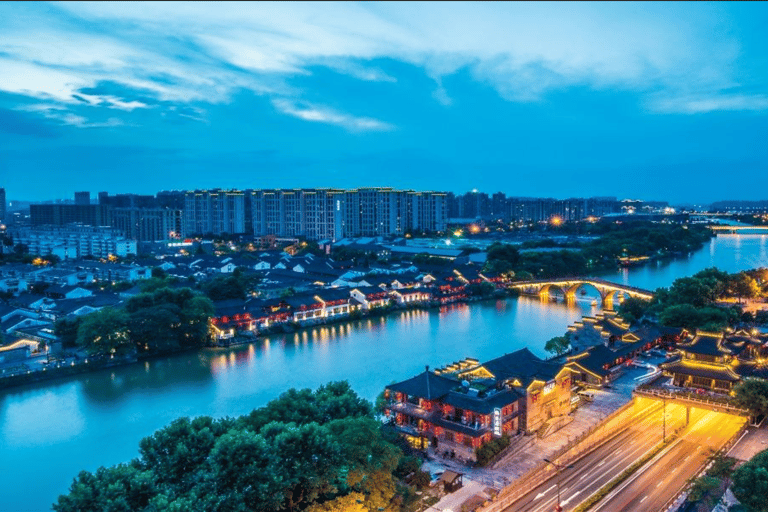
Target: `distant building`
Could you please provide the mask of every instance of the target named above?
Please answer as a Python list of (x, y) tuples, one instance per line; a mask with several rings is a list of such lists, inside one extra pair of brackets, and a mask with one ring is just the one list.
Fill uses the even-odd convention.
[(214, 189), (212, 190), (198, 190), (186, 192), (185, 197), (183, 229), (189, 235), (197, 234), (202, 235), (245, 234), (245, 195), (243, 191)]
[(30, 204), (30, 214), (32, 226), (63, 226), (74, 223), (78, 223), (91, 226), (111, 226), (111, 211), (109, 206), (105, 205), (51, 204)]
[(121, 232), (110, 227), (89, 226), (78, 224), (73, 224), (66, 226), (54, 226), (19, 228), (14, 234), (14, 240), (27, 246), (30, 254), (42, 256), (51, 255), (58, 256), (61, 260), (80, 258), (87, 256), (106, 258), (111, 255), (122, 257), (137, 253), (137, 244), (136, 240), (125, 238)]
[(273, 235), (284, 237), (295, 237), (302, 236), (316, 240), (326, 239), (333, 241), (352, 236), (378, 236), (401, 235), (410, 230), (433, 231), (445, 231), (447, 220), (447, 207), (446, 194), (438, 192), (425, 192), (387, 188), (363, 188), (350, 190), (332, 189), (291, 189), (255, 190), (250, 193), (253, 234), (258, 237)]
[(710, 211), (715, 212), (729, 213), (746, 214), (763, 214), (768, 213), (768, 200), (763, 200), (759, 201), (719, 201), (711, 204)]
[(75, 192), (74, 197), (75, 195), (75, 205), (90, 205), (90, 192), (85, 191), (83, 192)]
[(183, 238), (184, 234), (183, 225), (183, 218), (181, 210), (161, 208), (124, 207), (126, 208), (113, 208), (112, 213), (112, 226), (124, 233), (127, 238), (143, 242), (162, 241), (177, 238)]
[(6, 193), (4, 188), (0, 188), (0, 223), (6, 221), (6, 211), (7, 213), (6, 204)]

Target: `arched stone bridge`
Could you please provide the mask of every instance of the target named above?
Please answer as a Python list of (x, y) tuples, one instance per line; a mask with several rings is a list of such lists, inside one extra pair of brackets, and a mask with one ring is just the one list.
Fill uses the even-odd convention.
[(645, 300), (653, 299), (653, 293), (647, 290), (624, 285), (597, 278), (560, 278), (558, 279), (521, 281), (508, 284), (509, 288), (516, 289), (526, 295), (537, 295), (543, 298), (549, 297), (550, 291), (554, 288), (561, 291), (567, 300), (574, 299), (578, 290), (584, 286), (591, 286), (600, 294), (602, 307), (611, 307), (616, 293)]

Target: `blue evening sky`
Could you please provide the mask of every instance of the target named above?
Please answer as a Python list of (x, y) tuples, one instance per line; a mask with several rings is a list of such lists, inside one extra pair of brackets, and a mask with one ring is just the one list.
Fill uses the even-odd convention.
[(163, 189), (388, 186), (461, 192), (471, 189), (515, 195), (563, 197), (601, 195), (689, 202), (768, 197), (768, 3), (347, 3), (213, 4), (191, 3), (0, 3), (0, 183), (11, 199), (37, 200), (72, 197), (73, 190), (150, 193)]

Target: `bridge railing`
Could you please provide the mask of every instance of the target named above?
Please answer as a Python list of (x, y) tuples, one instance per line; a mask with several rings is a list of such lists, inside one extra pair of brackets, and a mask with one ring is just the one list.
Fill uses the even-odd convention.
[(682, 400), (714, 408), (723, 409), (734, 414), (741, 415), (749, 415), (749, 411), (737, 405), (728, 397), (714, 397), (710, 395), (699, 395), (689, 391), (663, 389), (652, 387), (649, 385), (640, 385), (632, 392), (637, 395), (667, 399), (673, 399)]

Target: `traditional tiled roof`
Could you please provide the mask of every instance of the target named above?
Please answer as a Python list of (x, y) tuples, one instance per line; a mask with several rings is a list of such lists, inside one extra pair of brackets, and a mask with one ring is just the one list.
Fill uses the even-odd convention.
[(401, 382), (387, 386), (389, 390), (397, 392), (404, 393), (408, 395), (432, 400), (444, 397), (450, 390), (459, 385), (458, 381), (437, 375), (428, 370), (416, 376)]
[(557, 374), (562, 369), (561, 365), (547, 362), (541, 359), (536, 356), (526, 348), (514, 352), (486, 362), (481, 365), (493, 374), (497, 380), (517, 379), (526, 387), (534, 380), (548, 381), (554, 379)]
[(521, 395), (513, 389), (508, 388), (483, 397), (470, 395), (464, 392), (454, 391), (449, 392), (443, 401), (447, 404), (457, 408), (465, 409), (482, 414), (491, 414), (495, 408), (502, 408), (515, 402), (519, 399)]
[(692, 363), (683, 359), (679, 359), (674, 361), (659, 365), (666, 371), (677, 374), (688, 375), (727, 381), (734, 382), (738, 382), (741, 377), (731, 368), (727, 366), (703, 364), (699, 362)]

